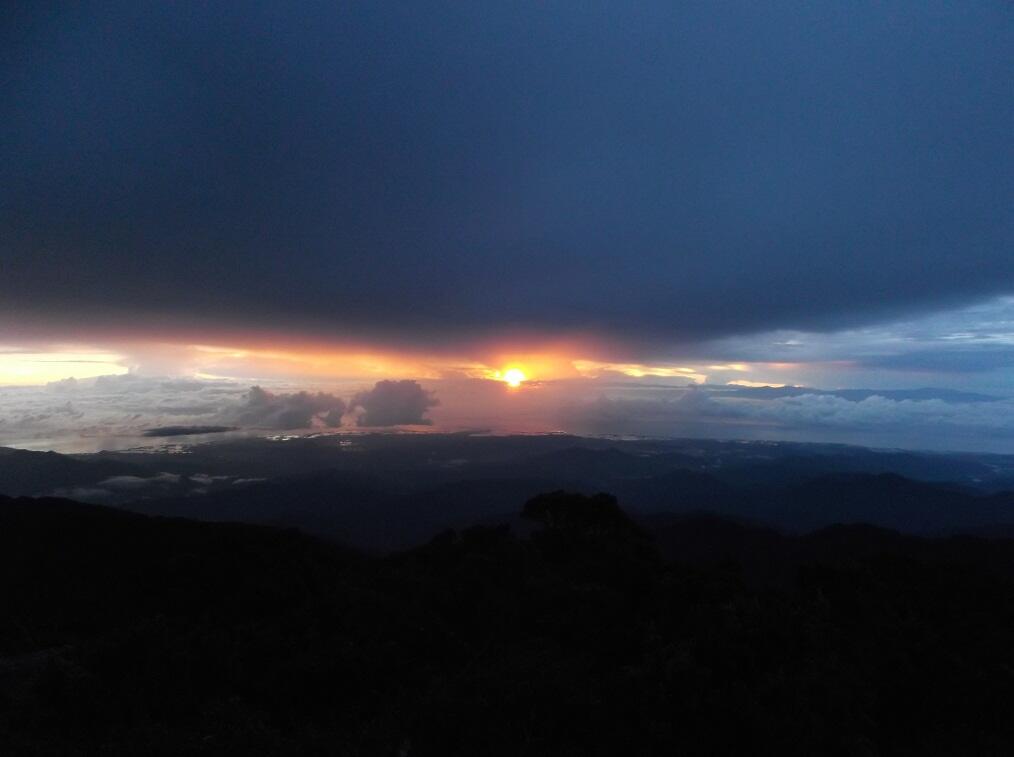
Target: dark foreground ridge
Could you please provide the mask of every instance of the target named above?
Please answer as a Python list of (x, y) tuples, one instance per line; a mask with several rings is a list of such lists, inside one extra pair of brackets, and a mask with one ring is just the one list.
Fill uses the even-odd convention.
[(528, 538), (496, 525), (443, 533), (424, 546), (385, 557), (366, 557), (295, 532), (255, 526), (153, 518), (58, 499), (0, 499), (0, 742), (6, 755), (233, 755), (1014, 754), (1014, 542), (966, 537), (931, 540), (863, 526), (837, 527), (793, 537), (708, 516), (666, 517), (635, 526), (608, 495), (585, 496), (555, 492), (528, 501), (522, 514), (534, 527)]

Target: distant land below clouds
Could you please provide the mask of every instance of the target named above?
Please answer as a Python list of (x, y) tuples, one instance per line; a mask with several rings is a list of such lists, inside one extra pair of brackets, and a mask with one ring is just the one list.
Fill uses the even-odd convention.
[(167, 426), (148, 429), (143, 432), (141, 436), (155, 438), (193, 435), (214, 434), (237, 430), (235, 426), (199, 426)]

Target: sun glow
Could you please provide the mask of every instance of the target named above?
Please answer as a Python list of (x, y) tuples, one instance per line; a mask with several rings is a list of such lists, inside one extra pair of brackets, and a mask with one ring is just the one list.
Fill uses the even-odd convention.
[(507, 383), (510, 387), (515, 388), (519, 387), (528, 378), (523, 371), (517, 368), (511, 368), (502, 373), (502, 380)]

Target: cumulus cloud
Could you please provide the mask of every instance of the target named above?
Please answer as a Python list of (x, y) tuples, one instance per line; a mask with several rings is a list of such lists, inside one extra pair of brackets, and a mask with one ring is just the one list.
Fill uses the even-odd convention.
[(312, 425), (316, 418), (329, 427), (339, 427), (346, 410), (346, 403), (340, 398), (332, 394), (322, 392), (312, 393), (303, 391), (291, 394), (276, 394), (254, 385), (249, 391), (241, 406), (228, 410), (225, 415), (238, 425), (255, 428), (286, 429), (306, 428)]
[(362, 411), (357, 418), (357, 426), (431, 425), (432, 421), (425, 416), (429, 408), (440, 404), (433, 393), (425, 391), (418, 382), (413, 380), (392, 381), (384, 380), (376, 383), (373, 389), (356, 394), (350, 404), (352, 409)]
[[(0, 387), (0, 445), (77, 452), (118, 449), (154, 443), (146, 440), (201, 433), (223, 433), (233, 430), (282, 430), (315, 427), (340, 428), (344, 422), (375, 426), (431, 423), (424, 414), (438, 402), (415, 381), (381, 381), (370, 390), (357, 393), (349, 404), (348, 397), (326, 391), (282, 391), (276, 388), (217, 379), (176, 379), (127, 375), (83, 380), (69, 380), (36, 387)], [(355, 408), (356, 418), (345, 417)]]

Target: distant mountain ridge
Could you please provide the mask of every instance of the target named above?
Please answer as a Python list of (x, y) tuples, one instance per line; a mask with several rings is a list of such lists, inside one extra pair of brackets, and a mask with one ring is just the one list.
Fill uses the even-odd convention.
[[(387, 550), (417, 545), (439, 530), (510, 518), (512, 503), (561, 486), (559, 478), (467, 479), (409, 491), (398, 490), (378, 479), (355, 474), (332, 472), (258, 483), (195, 497), (136, 500), (123, 507), (150, 515), (180, 516), (202, 520), (248, 522), (293, 527), (361, 548)], [(615, 492), (631, 513), (643, 515), (707, 512), (766, 525), (788, 533), (806, 533), (837, 524), (865, 524), (926, 536), (966, 533), (987, 534), (1014, 525), (1014, 493), (980, 494), (952, 486), (914, 481), (892, 474), (831, 474), (783, 487), (745, 487), (728, 485), (713, 475), (687, 470), (677, 470), (655, 477), (615, 480), (606, 490)], [(589, 485), (576, 476), (564, 488), (590, 493), (602, 488), (600, 480)]]
[(724, 442), (705, 440), (611, 440), (570, 437), (483, 437), (438, 435), (297, 438), (281, 442), (251, 439), (198, 445), (166, 453), (77, 455), (0, 450), (0, 493), (15, 495), (61, 495), (149, 514), (294, 527), (361, 548), (385, 551), (420, 543), (441, 529), (511, 517), (516, 503), (550, 489), (614, 492), (631, 512), (641, 515), (706, 511), (795, 532), (810, 531), (837, 523), (866, 523), (916, 534), (1005, 533), (1014, 527), (1012, 495), (1001, 490), (1014, 469), (1014, 461), (998, 456), (946, 455), (874, 450), (836, 445)]
[(121, 459), (108, 459), (96, 456), (85, 459), (53, 452), (39, 452), (0, 447), (0, 494), (13, 495), (37, 495), (47, 493), (62, 487), (81, 487), (94, 485), (113, 476), (128, 475), (146, 475), (146, 467)]

